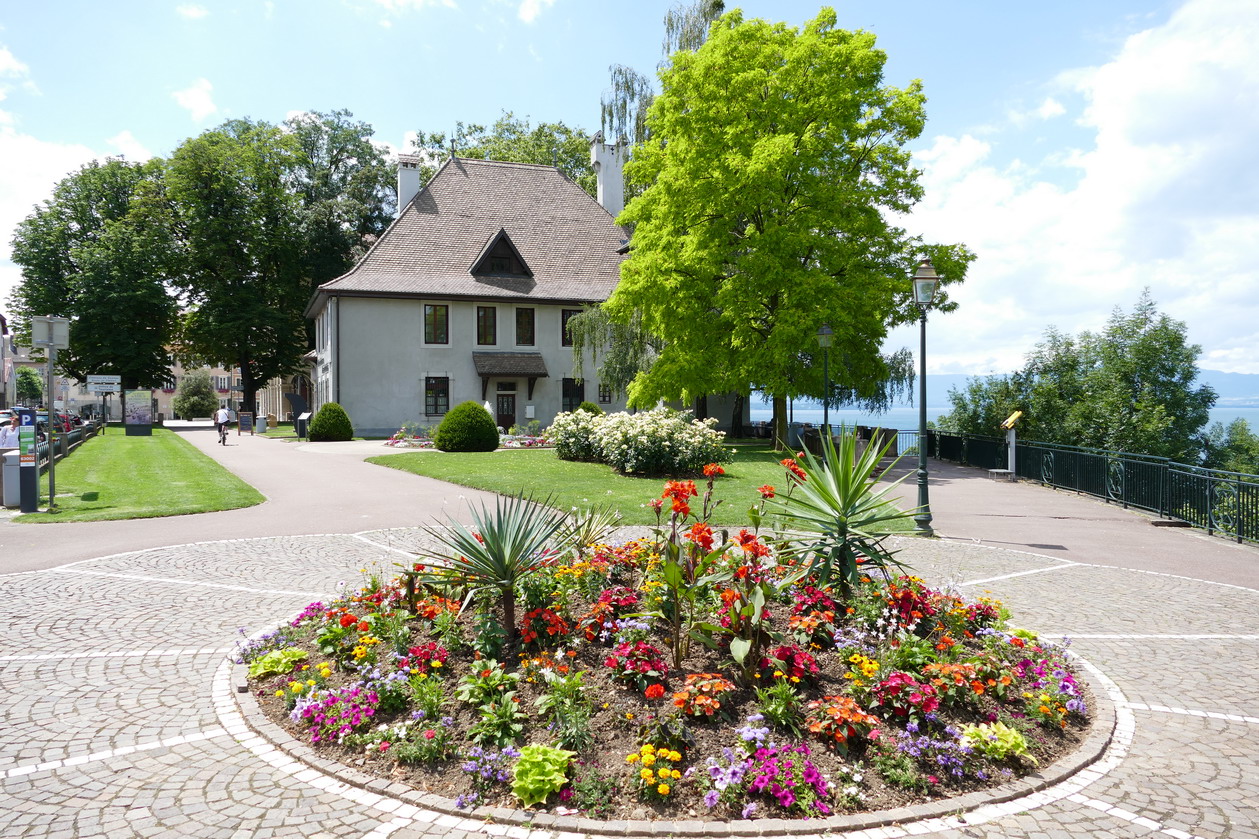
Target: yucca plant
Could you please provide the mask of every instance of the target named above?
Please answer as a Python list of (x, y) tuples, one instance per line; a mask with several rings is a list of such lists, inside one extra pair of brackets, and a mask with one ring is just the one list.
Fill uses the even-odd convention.
[(583, 559), (588, 548), (605, 541), (618, 526), (622, 515), (619, 511), (609, 506), (598, 506), (583, 510), (573, 509), (567, 514), (565, 527), (561, 534), (571, 543), (579, 561)]
[(422, 551), (422, 555), (439, 563), (417, 574), (420, 581), (433, 585), (466, 590), (463, 608), (482, 590), (497, 593), (502, 611), (507, 644), (514, 647), (517, 634), (515, 610), (516, 586), (521, 580), (543, 568), (556, 557), (571, 550), (571, 536), (565, 529), (566, 515), (526, 496), (498, 497), (492, 512), (484, 504), (472, 509), (473, 526), (469, 528), (452, 521), (446, 528), (422, 527), (422, 531), (432, 538), (438, 547)]
[(841, 427), (837, 445), (828, 434), (822, 434), (822, 453), (820, 459), (805, 451), (799, 464), (806, 476), (795, 481), (791, 492), (768, 503), (767, 510), (778, 514), (785, 526), (801, 531), (793, 535), (799, 545), (798, 560), (802, 569), (815, 575), (820, 587), (833, 581), (838, 584), (844, 597), (849, 598), (862, 573), (876, 567), (886, 575), (888, 566), (904, 567), (882, 543), (886, 535), (901, 529), (889, 525), (902, 524), (918, 510), (901, 511), (888, 496), (905, 477), (880, 490), (876, 489), (880, 462), (894, 441), (889, 438), (882, 446), (870, 445), (858, 456), (855, 435)]

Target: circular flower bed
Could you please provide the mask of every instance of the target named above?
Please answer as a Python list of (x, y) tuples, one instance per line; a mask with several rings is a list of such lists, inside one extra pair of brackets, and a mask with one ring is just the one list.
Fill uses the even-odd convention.
[[(503, 506), (446, 561), (417, 563), (390, 579), (378, 576), (333, 602), (312, 604), (290, 623), (242, 647), (252, 690), (267, 714), (320, 751), (361, 769), (457, 800), (460, 806), (532, 807), (596, 818), (805, 818), (894, 807), (984, 788), (1027, 773), (1073, 749), (1088, 725), (1088, 696), (1066, 661), (1065, 650), (1012, 627), (1003, 605), (987, 598), (972, 602), (890, 569), (887, 554), (866, 553), (850, 577), (801, 548), (801, 540), (752, 528), (729, 534), (707, 526), (720, 467), (713, 467), (703, 496), (691, 481), (667, 484), (656, 537), (617, 545), (563, 545), (561, 526), (546, 534), (548, 548), (526, 551), (498, 585), (473, 572), (480, 550), (507, 563), (503, 522), (545, 523), (548, 513)], [(816, 474), (791, 462), (789, 487)], [(775, 491), (762, 487), (758, 523)]]

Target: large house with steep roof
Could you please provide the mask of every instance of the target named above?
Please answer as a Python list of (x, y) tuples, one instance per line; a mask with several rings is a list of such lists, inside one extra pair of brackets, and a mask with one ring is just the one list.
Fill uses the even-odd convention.
[(452, 406), (470, 400), (486, 404), (501, 428), (537, 420), (545, 428), (556, 414), (589, 400), (610, 411), (624, 410), (623, 397), (594, 381), (574, 378), (573, 349), (566, 322), (585, 307), (605, 301), (616, 285), (629, 234), (615, 223), (621, 174), (621, 150), (596, 136), (592, 148), (606, 209), (555, 167), (451, 157), (422, 189), (418, 186), (418, 158), (404, 154), (399, 161), (399, 213), (394, 223), (352, 271), (318, 287), (305, 313), (316, 323), (316, 357), (313, 370), (314, 406), (336, 401), (346, 409), (359, 435), (390, 435), (406, 421), (435, 426)]

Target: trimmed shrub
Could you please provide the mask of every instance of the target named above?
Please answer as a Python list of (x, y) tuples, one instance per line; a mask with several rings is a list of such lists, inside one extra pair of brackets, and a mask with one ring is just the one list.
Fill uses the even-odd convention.
[(323, 404), (312, 420), (308, 432), (308, 440), (318, 442), (343, 441), (351, 440), (353, 436), (353, 428), (352, 423), (346, 412), (338, 403), (330, 402)]
[(595, 415), (603, 415), (605, 412), (601, 407), (594, 403), (587, 401), (582, 401), (579, 405), (576, 410), (579, 411)]
[(499, 435), (494, 420), (482, 405), (472, 401), (467, 401), (456, 406), (448, 411), (433, 437), (434, 443), (439, 450), (451, 452), (485, 452), (497, 450), (499, 444)]

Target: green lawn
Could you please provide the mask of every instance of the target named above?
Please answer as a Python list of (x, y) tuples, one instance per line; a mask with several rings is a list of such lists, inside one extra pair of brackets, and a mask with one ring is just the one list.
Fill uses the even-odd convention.
[[(14, 521), (25, 523), (88, 521), (159, 517), (242, 508), (263, 502), (263, 496), (170, 430), (154, 428), (151, 436), (126, 436), (121, 429), (112, 429), (87, 441), (55, 466), (58, 512), (29, 514), (15, 517)], [(41, 477), (41, 499), (47, 499), (47, 474)]]
[[(474, 488), (505, 494), (530, 493), (540, 498), (550, 495), (556, 508), (611, 506), (623, 512), (622, 524), (655, 524), (655, 514), (645, 505), (661, 495), (664, 479), (620, 476), (606, 465), (561, 461), (551, 449), (520, 449), (481, 453), (414, 452), (368, 458), (369, 462)], [(746, 510), (761, 500), (756, 489), (764, 484), (785, 487), (785, 472), (779, 461), (786, 453), (775, 454), (765, 445), (735, 446), (735, 461), (725, 467), (727, 473), (716, 481), (714, 497), (723, 500), (713, 522), (725, 524), (744, 524)], [(703, 479), (695, 479), (702, 492)]]

